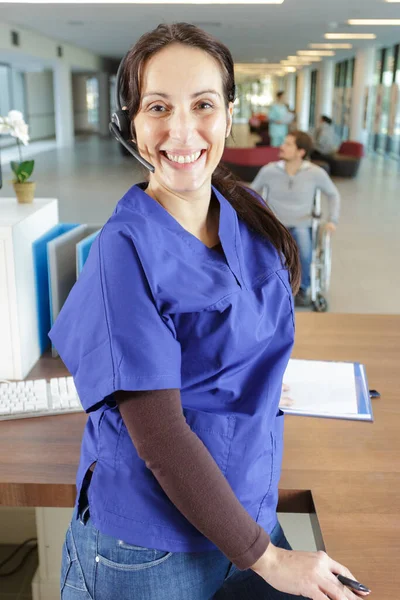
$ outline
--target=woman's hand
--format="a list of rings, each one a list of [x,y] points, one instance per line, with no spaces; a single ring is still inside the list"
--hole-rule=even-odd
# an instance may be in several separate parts
[[[333,600],[354,600],[366,597],[369,593],[353,592],[338,581],[336,575],[340,574],[351,579],[356,579],[348,569],[333,560],[324,552],[310,552],[290,551],[279,548],[270,543],[265,553],[251,568],[274,588],[284,593],[301,596],[314,600],[325,600],[329,598]]]

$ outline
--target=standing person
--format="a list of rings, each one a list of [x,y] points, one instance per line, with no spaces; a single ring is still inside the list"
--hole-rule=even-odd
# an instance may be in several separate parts
[[[316,131],[314,143],[314,148],[311,154],[311,158],[317,160],[326,160],[328,163],[333,154],[337,151],[338,146],[337,137],[335,133],[332,119],[323,114],[320,120],[320,125]]]
[[[275,147],[281,146],[288,132],[288,126],[293,118],[293,115],[286,105],[284,93],[283,91],[279,91],[276,95],[276,102],[270,106],[268,115],[269,121],[269,131],[271,139],[271,145]]]
[[[264,197],[268,205],[277,217],[290,232],[296,241],[300,252],[301,267],[302,271],[300,288],[295,300],[297,306],[308,306],[311,302],[309,290],[310,284],[310,271],[312,256],[312,214],[316,190],[320,189],[328,198],[329,208],[328,222],[326,228],[331,233],[335,232],[339,217],[340,207],[340,196],[338,190],[326,172],[321,168],[306,160],[313,147],[313,142],[308,133],[297,131],[289,134],[282,145],[280,152],[281,161],[269,163],[260,170],[251,185],[254,190]]]
[[[264,204],[243,188],[219,164],[231,127],[235,91],[233,59],[228,49],[213,37],[191,24],[162,25],[139,40],[126,55],[117,84],[121,107],[115,117],[121,137],[150,169],[148,180],[129,188],[95,242],[82,272],[49,335],[74,378],[82,404],[88,414],[77,479],[77,502],[63,549],[61,595],[63,600],[167,600],[287,599],[300,594],[318,600],[324,597],[356,599],[337,581],[336,573],[352,577],[348,570],[323,553],[291,552],[276,515],[283,437],[283,416],[278,408],[284,372],[291,352],[294,335],[292,289],[296,292],[299,282],[299,264],[294,240]]]

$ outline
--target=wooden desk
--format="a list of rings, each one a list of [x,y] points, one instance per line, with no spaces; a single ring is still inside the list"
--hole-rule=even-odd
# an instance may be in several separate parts
[[[380,390],[382,399],[373,401],[375,423],[350,422],[296,417],[286,417],[284,464],[280,486],[280,510],[305,511],[314,505],[327,552],[338,561],[348,566],[359,579],[371,588],[377,600],[394,600],[400,592],[400,415],[399,386],[400,364],[400,316],[314,314],[302,313],[297,315],[296,344],[293,357],[299,358],[359,361],[366,365],[370,387]],[[0,506],[73,506],[75,494],[75,478],[85,414],[0,422]],[[44,356],[32,371],[29,377],[49,377],[65,374],[65,368],[59,360]]]

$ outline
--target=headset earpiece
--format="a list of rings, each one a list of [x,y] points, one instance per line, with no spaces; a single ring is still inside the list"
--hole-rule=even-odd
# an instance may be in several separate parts
[[[122,144],[131,155],[135,158],[147,169],[153,173],[156,168],[143,158],[140,154],[137,147],[132,142],[132,137],[128,110],[121,108],[125,105],[121,101],[121,79],[125,57],[120,64],[117,73],[115,85],[115,92],[116,110],[112,115],[109,127],[110,131],[118,142]]]
[[[127,110],[118,110],[113,113],[111,121],[117,126],[122,137],[127,141],[129,141],[131,137],[130,132],[130,124]]]

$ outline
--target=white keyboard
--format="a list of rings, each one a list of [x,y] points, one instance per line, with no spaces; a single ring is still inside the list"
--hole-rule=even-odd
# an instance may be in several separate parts
[[[26,380],[18,382],[10,382],[0,379],[0,420],[16,419],[23,418],[37,417],[70,413],[83,411],[72,377],[59,377],[47,381],[43,379],[35,380]]]

